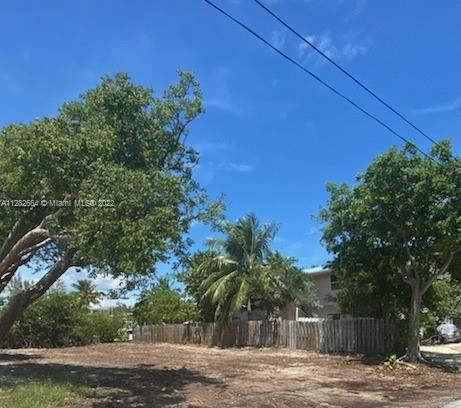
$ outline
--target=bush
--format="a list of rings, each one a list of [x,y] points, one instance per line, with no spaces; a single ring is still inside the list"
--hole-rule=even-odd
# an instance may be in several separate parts
[[[182,295],[178,290],[170,288],[168,282],[164,280],[158,284],[142,292],[138,301],[133,308],[133,316],[138,325],[168,323],[182,323],[186,321],[195,320],[200,318],[195,305],[192,301],[184,299]]]
[[[7,343],[9,347],[59,347],[83,345],[98,342],[113,342],[122,335],[125,323],[124,314],[104,310],[92,311],[80,301],[79,296],[75,293],[66,293],[61,287],[51,291],[26,310],[22,318],[17,321],[11,331]]]
[[[78,324],[84,312],[80,306],[76,294],[69,294],[60,289],[56,289],[51,291],[30,307],[11,329],[8,344],[13,347],[58,347],[78,343],[75,333],[75,328]]]
[[[123,340],[125,323],[123,316],[109,311],[102,310],[98,311],[94,311],[87,314],[81,322],[78,330],[80,334],[81,343],[86,343],[93,342],[102,343],[113,342],[118,339]]]

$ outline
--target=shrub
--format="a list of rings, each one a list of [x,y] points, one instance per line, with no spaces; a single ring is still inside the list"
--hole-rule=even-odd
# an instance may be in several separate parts
[[[15,324],[10,333],[7,343],[9,347],[58,347],[82,345],[98,342],[113,342],[122,335],[125,322],[123,314],[104,310],[92,311],[84,304],[80,300],[77,293],[66,293],[61,287],[51,291],[31,306]]]
[[[82,323],[82,328],[92,335],[87,334],[83,339],[91,340],[94,342],[100,342],[102,343],[113,342],[118,339],[123,339],[123,331],[125,324],[123,317],[119,314],[109,311],[102,310],[98,311],[93,311],[86,316],[86,325]]]
[[[144,291],[140,296],[138,302],[134,305],[133,312],[133,316],[136,322],[140,325],[149,324],[172,323],[181,323],[186,321],[199,319],[199,315],[194,303],[190,300],[184,299],[182,295],[178,290],[170,288],[167,281],[163,281],[158,284]]]

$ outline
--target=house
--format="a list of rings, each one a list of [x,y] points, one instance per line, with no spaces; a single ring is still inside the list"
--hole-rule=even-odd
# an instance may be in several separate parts
[[[314,287],[314,291],[320,307],[314,313],[314,317],[339,319],[341,317],[337,303],[337,292],[339,288],[339,283],[333,271],[329,268],[317,267],[304,270],[311,276]],[[301,310],[293,304],[289,304],[281,313],[281,317],[288,320],[302,320],[306,317],[302,310]]]
[[[331,269],[318,267],[304,270],[311,276],[315,291],[320,307],[316,314],[319,317],[339,318],[340,314],[337,302],[337,292],[339,288],[339,282]]]

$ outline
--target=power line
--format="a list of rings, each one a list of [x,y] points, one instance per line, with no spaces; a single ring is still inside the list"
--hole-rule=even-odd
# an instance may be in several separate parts
[[[345,95],[323,80],[318,76],[273,45],[248,26],[234,17],[218,6],[209,0],[202,0],[251,34],[281,56],[293,64],[307,74],[319,82],[335,94],[346,101],[357,109],[383,127],[404,142],[412,146],[426,157],[438,163],[436,160],[425,152],[414,143],[407,139],[377,117],[363,108],[355,102]]]
[[[428,140],[436,145],[437,141],[423,131],[412,122],[408,118],[402,114],[376,94],[376,93],[335,61],[310,41],[303,36],[280,17],[277,15],[259,0],[252,0],[256,3],[274,18],[300,39],[306,44],[313,49],[332,64],[344,74],[386,107],[403,120]]]

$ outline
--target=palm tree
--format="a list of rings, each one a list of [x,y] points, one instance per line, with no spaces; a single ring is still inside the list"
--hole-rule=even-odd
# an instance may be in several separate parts
[[[256,295],[264,276],[268,272],[267,268],[266,259],[270,252],[270,245],[278,228],[273,224],[261,224],[253,213],[239,219],[235,224],[226,224],[224,228],[226,235],[225,239],[212,239],[208,242],[220,254],[200,264],[199,268],[207,272],[208,278],[201,284],[204,292],[204,298],[209,298],[216,306],[215,319],[221,323],[225,323],[233,313],[240,311],[244,306],[249,313],[252,307],[252,297]]]
[[[82,304],[88,306],[91,304],[98,304],[100,300],[101,293],[96,290],[96,287],[90,280],[84,279],[78,281],[72,285],[74,289],[78,292],[78,295]]]

